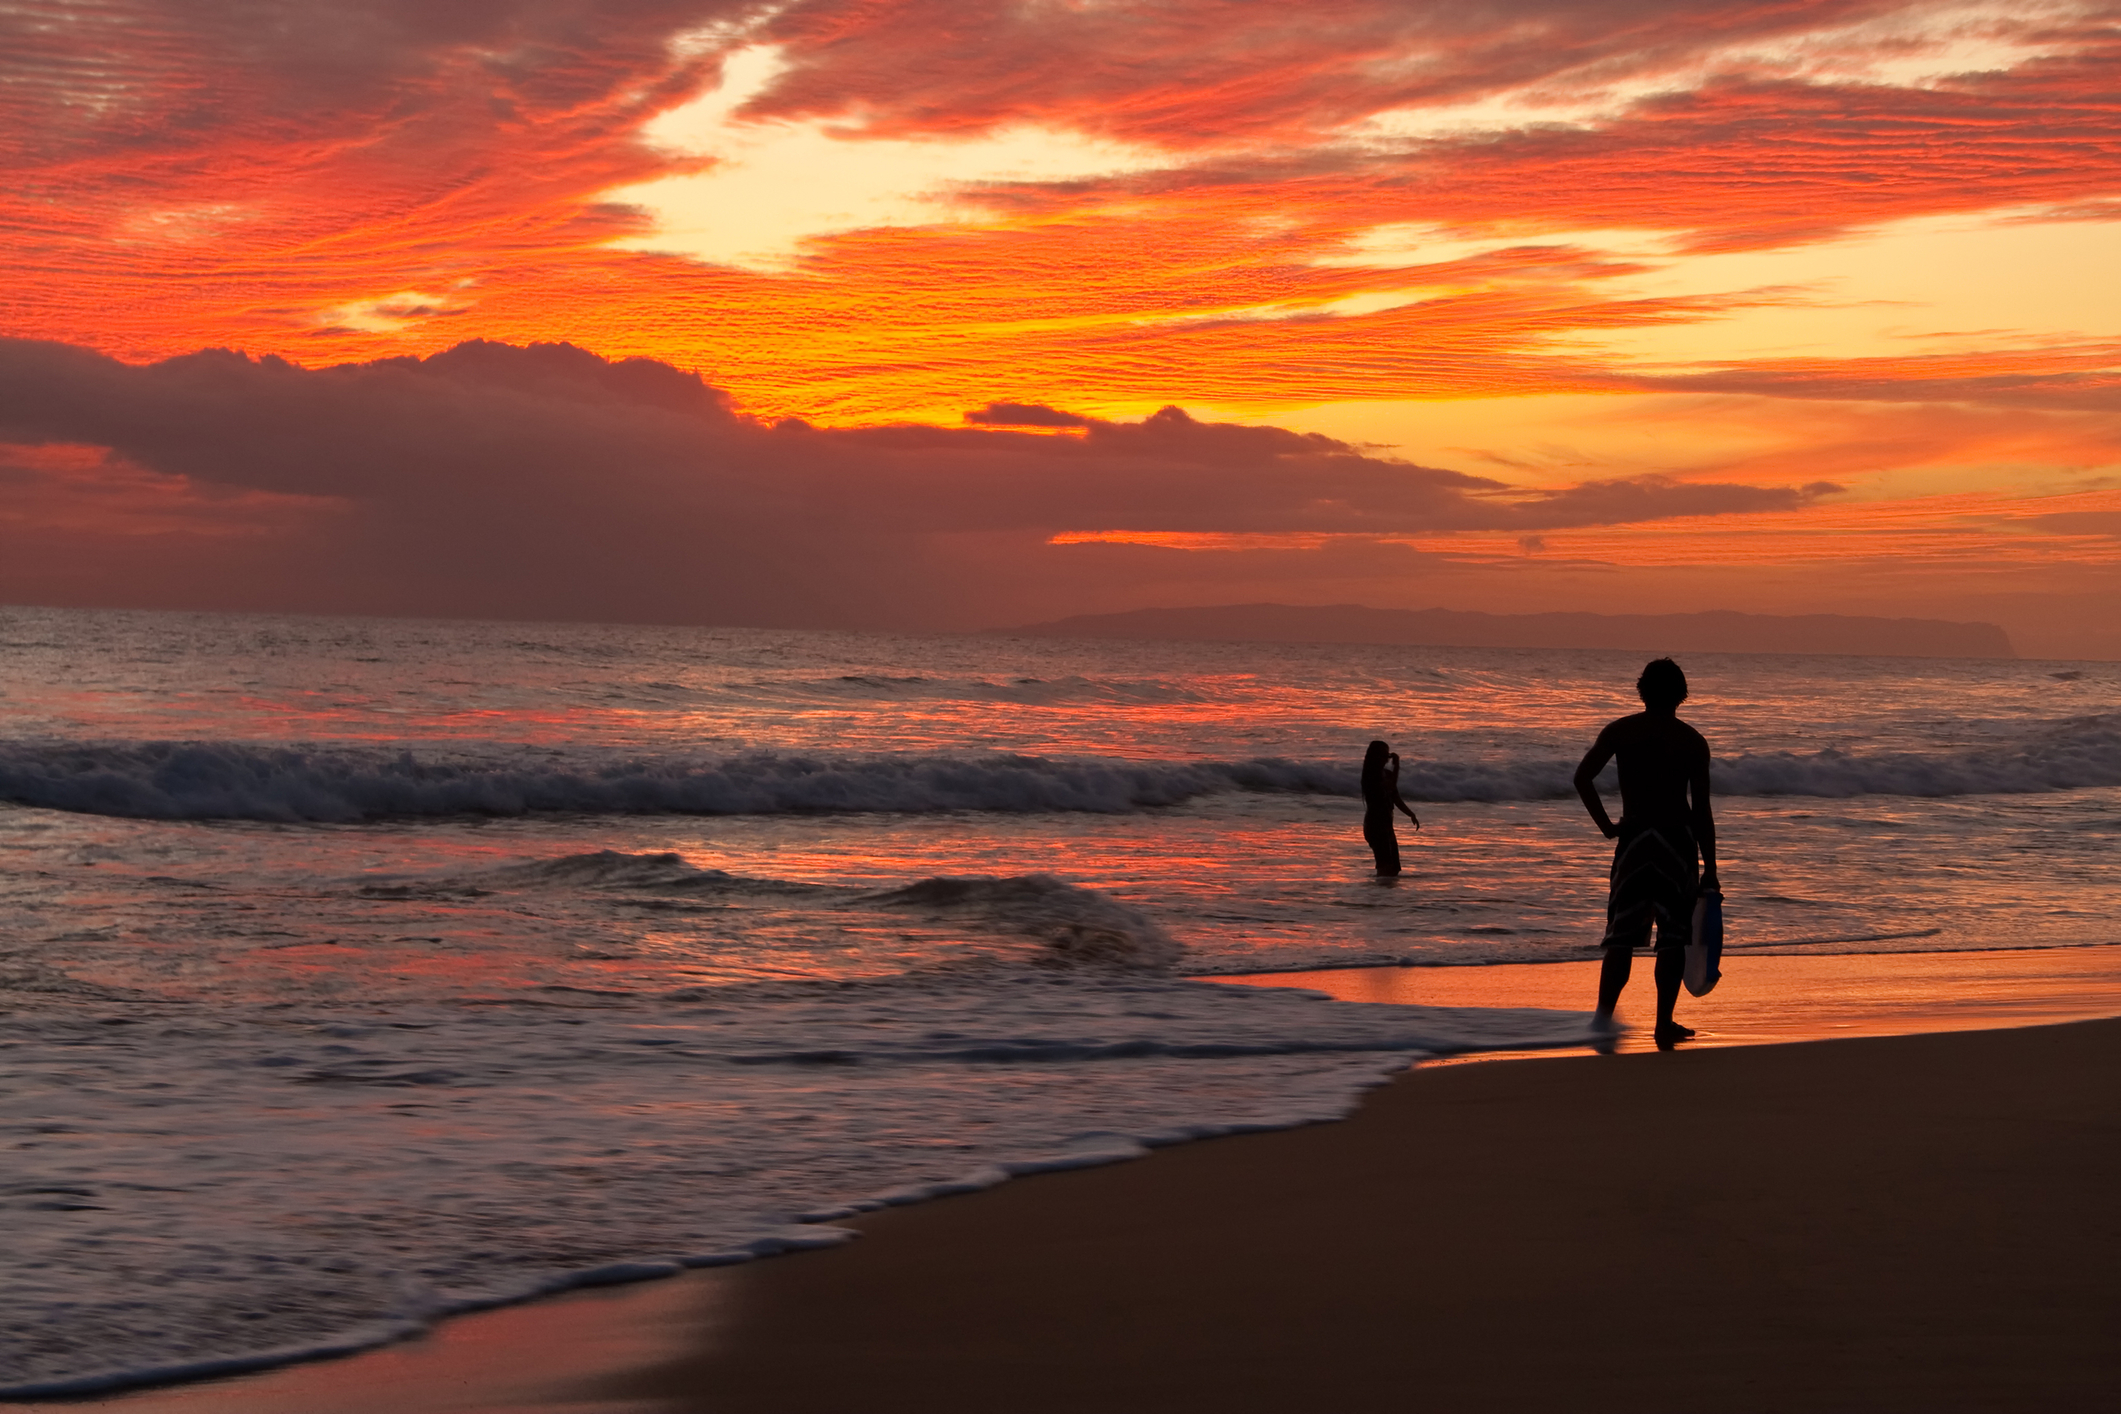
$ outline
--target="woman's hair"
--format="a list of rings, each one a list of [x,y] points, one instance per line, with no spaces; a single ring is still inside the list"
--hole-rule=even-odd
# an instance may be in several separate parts
[[[1361,785],[1366,796],[1374,786],[1382,784],[1384,768],[1389,752],[1388,742],[1381,740],[1374,740],[1369,743],[1361,769]]]
[[[1646,706],[1653,708],[1675,709],[1688,698],[1689,692],[1687,681],[1681,668],[1670,657],[1653,660],[1646,665],[1637,682],[1638,694]]]

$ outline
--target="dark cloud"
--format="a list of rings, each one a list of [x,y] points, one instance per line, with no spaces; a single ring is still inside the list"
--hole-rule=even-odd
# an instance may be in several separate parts
[[[1008,402],[991,402],[985,406],[964,413],[964,421],[971,425],[1013,427],[1037,426],[1044,427],[1089,427],[1093,419],[1043,405]]]
[[[1174,406],[1136,423],[1083,419],[1081,436],[917,425],[838,430],[748,419],[699,378],[651,360],[608,361],[570,346],[468,343],[441,354],[317,370],[215,350],[135,367],[68,345],[0,340],[0,442],[109,450],[112,464],[163,479],[175,540],[210,541],[217,583],[241,584],[241,564],[256,561],[247,603],[258,606],[766,623],[960,626],[1002,618],[1000,604],[1060,605],[1114,563],[1128,574],[1169,575],[1172,551],[1112,559],[1045,543],[1060,532],[1337,535],[1336,564],[1410,553],[1357,548],[1374,537],[1463,530],[1522,531],[1789,507],[1821,489],[1688,484],[1652,477],[1529,493],[1491,479],[1370,456],[1336,439],[1277,428],[1199,422]],[[117,581],[137,569],[138,535],[96,534],[94,501],[77,499],[72,533],[88,556],[105,556]],[[25,565],[49,561],[49,545],[25,559],[9,550],[0,595],[38,597]],[[150,602],[182,601],[181,574]],[[39,531],[17,520],[8,536],[34,539]],[[94,480],[93,458],[68,474]]]
[[[0,5],[0,142],[17,158],[139,147],[167,152],[222,137],[270,141],[335,131],[362,134],[366,144],[388,145],[402,131],[445,109],[462,129],[461,138],[601,102],[671,70],[669,40],[687,29],[756,10],[748,0],[206,0],[28,0]]]
[[[1638,522],[1688,516],[1706,516],[1791,509],[1845,488],[1832,483],[1818,482],[1799,488],[1720,483],[1686,483],[1655,474],[1632,478],[1589,482],[1562,490],[1544,492],[1514,508],[1522,524],[1547,529]]]
[[[2021,523],[2052,533],[2067,535],[2098,535],[2121,538],[2121,511],[2082,511],[2053,513],[2025,518]]]
[[[1657,377],[1621,375],[1611,379],[1616,386],[1659,392],[1738,394],[1796,399],[1898,403],[1965,403],[2062,411],[2121,412],[2121,376],[2112,366],[2121,361],[2121,346],[2102,344],[1994,354],[1891,358],[1798,359],[1741,365],[1699,374]],[[2024,367],[2005,372],[1981,371],[1999,361],[2019,362]]]

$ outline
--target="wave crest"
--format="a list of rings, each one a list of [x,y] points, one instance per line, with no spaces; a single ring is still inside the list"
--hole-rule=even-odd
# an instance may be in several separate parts
[[[275,747],[229,741],[0,745],[0,800],[46,808],[141,818],[340,823],[396,817],[554,813],[758,814],[933,811],[1127,813],[1235,791],[1356,795],[1356,774],[1349,764],[1264,758],[1239,761],[1172,761],[927,754],[848,756],[761,753],[729,758],[577,756],[493,744],[486,759],[440,759],[351,747]],[[2049,723],[2018,743],[1939,753],[1760,752],[1717,761],[1717,793],[1740,796],[1939,796],[2030,793],[2121,784],[2121,714]],[[1542,755],[1476,760],[1408,760],[1402,788],[1410,798],[1439,803],[1566,799],[1575,760]]]
[[[877,907],[902,908],[975,918],[989,930],[1020,934],[1042,942],[1047,952],[1038,960],[1046,965],[1166,969],[1176,963],[1183,948],[1145,912],[1098,892],[1074,886],[1048,874],[1006,877],[934,877],[868,897],[862,901]]]
[[[638,854],[603,849],[501,868],[482,876],[481,883],[519,886],[642,888],[659,891],[727,887],[747,882],[725,871],[696,867],[674,852]]]
[[[1267,760],[1231,763],[1168,763],[998,755],[983,757],[923,755],[834,758],[764,753],[709,762],[669,758],[510,762],[440,761],[348,748],[278,748],[241,743],[147,742],[54,747],[18,744],[0,747],[0,799],[47,808],[143,818],[339,823],[394,817],[549,812],[743,814],[970,811],[1120,813],[1238,789],[1351,793],[1354,774],[1345,768]]]

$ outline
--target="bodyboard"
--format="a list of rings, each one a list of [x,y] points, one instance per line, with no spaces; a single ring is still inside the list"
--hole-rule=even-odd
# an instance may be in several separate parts
[[[1685,950],[1683,981],[1690,995],[1703,996],[1712,991],[1720,979],[1720,961],[1723,944],[1722,895],[1718,891],[1702,891],[1697,897],[1694,907],[1690,940]]]

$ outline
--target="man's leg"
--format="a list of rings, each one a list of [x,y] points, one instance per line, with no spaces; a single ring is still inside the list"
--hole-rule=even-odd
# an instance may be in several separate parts
[[[1684,976],[1686,947],[1691,939],[1691,908],[1688,900],[1659,904],[1656,911],[1657,944],[1654,973],[1657,1001],[1656,1040],[1661,1044],[1685,1040],[1694,1034],[1692,1029],[1679,1025],[1674,1018],[1674,1010]]]
[[[1633,943],[1606,945],[1600,978],[1596,1020],[1600,1025],[1610,1022],[1620,996],[1631,975]]]
[[[1668,1032],[1679,1029],[1674,1019],[1674,1009],[1683,978],[1685,962],[1684,948],[1676,947],[1660,947],[1656,954],[1654,976],[1657,998],[1657,1016],[1656,1025],[1659,1032]]]

